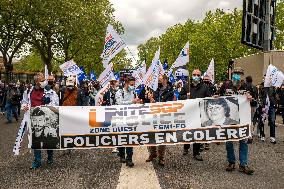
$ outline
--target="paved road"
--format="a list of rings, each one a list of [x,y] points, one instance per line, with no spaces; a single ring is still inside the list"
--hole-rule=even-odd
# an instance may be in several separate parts
[[[243,175],[236,171],[232,173],[228,173],[224,170],[226,162],[226,153],[224,144],[219,145],[211,144],[211,149],[203,153],[205,162],[197,162],[193,160],[191,154],[182,157],[182,145],[172,146],[167,148],[166,167],[160,167],[155,163],[149,167],[140,156],[147,156],[147,151],[142,152],[136,149],[137,164],[129,173],[132,178],[126,182],[131,182],[132,186],[142,179],[152,178],[153,182],[147,182],[146,186],[140,187],[136,184],[137,188],[160,188],[164,189],[173,188],[231,188],[257,188],[264,189],[271,188],[276,189],[284,188],[284,126],[277,126],[278,143],[275,145],[271,144],[267,141],[263,143],[259,142],[257,138],[250,148],[250,165],[256,170],[255,175],[251,176]],[[27,141],[25,140],[19,156],[16,157],[11,154],[19,124],[15,123],[7,125],[4,117],[0,117],[0,188],[99,188],[105,188],[109,189],[122,188],[135,188],[133,187],[125,187],[121,180],[128,179],[121,176],[128,175],[127,168],[123,167],[119,164],[116,155],[112,154],[110,149],[80,150],[72,151],[70,155],[63,151],[59,151],[55,153],[55,164],[49,168],[45,163],[43,168],[34,171],[28,170],[33,156],[27,148]],[[138,174],[141,170],[146,170],[150,173],[145,175]],[[137,178],[134,177],[137,171]],[[236,147],[236,153],[238,152]]]

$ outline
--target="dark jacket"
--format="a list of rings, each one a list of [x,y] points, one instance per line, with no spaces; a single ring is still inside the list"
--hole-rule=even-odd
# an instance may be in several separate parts
[[[206,84],[209,89],[211,95],[215,95],[217,91],[216,87],[211,83],[207,84]]]
[[[202,82],[196,85],[196,86],[192,84],[190,84],[190,99],[203,98],[207,97],[211,97],[213,95],[210,92],[209,88]]]
[[[116,91],[112,88],[111,88],[104,94],[103,99],[102,107],[103,106],[109,106],[114,105],[116,104],[116,100],[115,97]]]
[[[187,95],[189,92],[189,84],[187,83],[185,83],[182,88],[179,94],[179,100],[186,100],[187,99]]]
[[[249,92],[253,99],[250,103],[252,107],[256,107],[257,105],[258,95],[259,97],[258,91],[256,87],[256,86],[251,83],[244,83],[244,85],[243,85],[245,90]]]
[[[276,88],[274,87],[264,87],[264,86],[263,82],[260,86],[259,93],[259,104],[261,107],[265,107],[266,100],[267,96],[268,95],[270,103],[270,106],[274,106],[274,108],[277,104],[276,93],[277,95],[276,90]]]
[[[164,89],[160,88],[159,87],[155,93],[155,101],[158,102],[162,102],[173,101],[174,99],[174,93],[172,85],[168,84],[168,86]]]

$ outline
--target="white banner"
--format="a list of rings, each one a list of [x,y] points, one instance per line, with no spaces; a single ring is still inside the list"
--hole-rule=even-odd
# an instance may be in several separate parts
[[[215,81],[215,63],[213,57],[207,70],[204,74],[205,77],[206,75],[209,76],[210,79],[213,84]]]
[[[250,106],[246,96],[232,96],[216,98],[194,99],[161,103],[111,106],[106,106],[80,107],[76,106],[44,107],[31,108],[32,148],[37,149],[70,149],[126,146],[153,145],[185,143],[192,143],[196,142],[201,143],[215,142],[236,141],[241,140],[250,136],[251,113]]]
[[[64,74],[64,76],[76,75],[81,73],[81,72],[80,68],[76,65],[76,63],[71,60],[70,60],[59,66],[62,71]]]
[[[187,42],[183,49],[181,51],[178,57],[171,67],[172,68],[170,69],[175,68],[186,65],[189,61],[189,42]]]
[[[269,87],[273,86],[276,87],[280,87],[282,84],[284,80],[284,76],[283,73],[274,66],[270,64],[268,67],[266,74],[264,83],[264,87]]]
[[[103,66],[106,68],[111,60],[111,59],[115,57],[115,55],[119,53],[120,51],[126,47],[126,45],[122,39],[119,35],[114,29],[112,25],[108,25],[105,40],[103,54],[102,52],[101,57],[103,60]]]
[[[155,91],[157,90],[158,86],[158,79],[159,75],[163,75],[165,73],[162,65],[159,59],[160,57],[160,46],[159,48],[155,54],[154,58],[150,67],[145,75],[143,79],[143,84],[147,86]]]
[[[101,86],[103,87],[107,85],[108,84],[110,80],[116,78],[114,77],[113,68],[113,63],[109,64],[105,70],[101,73],[98,79],[98,82],[99,80]]]

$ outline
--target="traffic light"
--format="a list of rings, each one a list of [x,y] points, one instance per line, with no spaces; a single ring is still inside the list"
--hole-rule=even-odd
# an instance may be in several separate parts
[[[275,18],[276,0],[243,0],[243,9],[242,32],[242,43],[255,48],[262,50],[271,50],[273,46],[273,42],[275,35]]]

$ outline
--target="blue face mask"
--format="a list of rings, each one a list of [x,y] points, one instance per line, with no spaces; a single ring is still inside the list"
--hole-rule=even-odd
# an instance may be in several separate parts
[[[233,74],[232,79],[234,81],[240,81],[241,79],[241,75],[237,74]]]
[[[129,86],[128,88],[128,92],[129,91],[131,92],[135,90],[135,87],[133,86]]]
[[[193,81],[198,82],[199,82],[201,78],[197,76],[193,76],[192,79]]]

